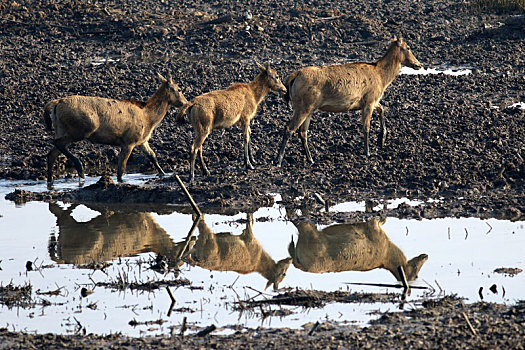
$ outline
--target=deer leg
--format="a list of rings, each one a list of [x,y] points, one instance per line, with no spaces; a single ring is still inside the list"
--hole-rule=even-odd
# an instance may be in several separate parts
[[[149,145],[149,144],[146,140],[146,142],[139,146],[139,147],[147,156],[150,161],[154,166],[161,177],[165,175],[165,173],[160,166],[157,159],[156,155]]]
[[[57,139],[53,141],[54,146],[61,152],[70,160],[72,161],[75,167],[80,178],[84,179],[85,177],[83,171],[83,166],[80,160],[71,153],[67,148],[67,146],[70,142],[64,139]]]
[[[200,162],[203,172],[207,175],[205,176],[210,176],[211,174],[207,167],[207,166],[204,159],[203,154],[202,145],[199,149],[199,154]]]
[[[57,147],[53,147],[47,156],[47,177],[48,189],[52,189],[53,181],[53,167],[60,152]]]
[[[189,183],[193,183],[194,182],[195,164],[195,160],[198,150],[195,146],[195,143],[194,143],[191,148],[190,157],[190,175],[188,181]]]
[[[369,105],[368,105],[363,108],[362,113],[362,123],[364,138],[364,144],[365,154],[368,158],[370,156],[369,147],[369,138],[370,122],[372,115],[373,110],[371,106]]]
[[[308,130],[311,119],[311,114],[303,123],[300,127],[299,130],[299,135],[301,139],[304,150],[307,160],[310,164],[314,164],[314,162],[311,155],[308,144]]]
[[[281,167],[282,161],[284,157],[285,150],[287,143],[290,138],[292,134],[293,133],[287,129],[289,128],[285,128],[283,131],[283,137],[280,146],[277,158],[276,157],[275,164],[279,167]]]
[[[254,160],[252,144],[251,143],[251,139],[250,142],[248,145],[249,157],[250,161],[252,164],[256,164],[255,160]]]
[[[121,151],[118,158],[117,177],[118,182],[123,182],[122,177],[125,171],[127,164],[127,162],[134,147],[130,145],[126,145],[121,147]]]
[[[381,148],[383,148],[386,140],[387,134],[387,129],[385,123],[384,113],[384,109],[382,105],[378,104],[375,109],[379,111],[379,116],[381,125],[380,132],[380,136],[378,141],[380,149]]]
[[[209,175],[209,171],[204,161],[202,154],[202,145],[208,134],[201,133],[196,131],[194,141],[192,145],[190,159],[190,170],[189,183],[194,183],[195,163],[196,158],[198,151],[200,155],[201,164],[206,175]]]
[[[287,143],[291,136],[299,127],[303,125],[306,120],[311,116],[312,110],[298,112],[296,109],[292,118],[288,126],[284,129],[283,136],[280,147],[278,155],[275,162],[277,166],[281,166],[284,156],[285,150]],[[309,121],[306,126],[306,130],[309,125]]]
[[[244,128],[245,139],[244,148],[244,160],[246,169],[254,170],[255,169],[252,164],[251,164],[249,155],[250,151],[249,152],[250,144],[250,139],[251,131],[250,126],[248,122],[246,122]]]

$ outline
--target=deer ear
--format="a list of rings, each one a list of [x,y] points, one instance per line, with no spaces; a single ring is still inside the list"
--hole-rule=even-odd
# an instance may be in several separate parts
[[[263,70],[263,71],[267,69],[256,60],[254,59],[255,64],[262,70]]]
[[[273,284],[273,282],[272,281],[268,281],[264,289],[265,290]]]
[[[167,82],[167,78],[166,80],[161,74],[157,72],[157,75],[162,82]]]

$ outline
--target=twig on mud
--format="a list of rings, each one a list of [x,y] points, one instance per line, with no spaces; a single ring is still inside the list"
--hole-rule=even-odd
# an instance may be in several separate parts
[[[462,312],[462,316],[463,316],[466,322],[472,333],[476,336],[477,336],[477,332],[476,331],[472,325],[468,317],[465,312]]]
[[[212,332],[216,329],[216,327],[213,323],[211,326],[209,326],[202,330],[196,333],[196,336],[201,337],[205,336]]]
[[[320,324],[318,320],[312,327],[308,333],[309,336],[313,334]]]

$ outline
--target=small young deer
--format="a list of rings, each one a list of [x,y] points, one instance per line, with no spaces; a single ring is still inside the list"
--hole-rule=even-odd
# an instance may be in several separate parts
[[[276,262],[262,247],[260,243],[255,237],[253,233],[253,229],[254,219],[252,214],[247,214],[247,221],[246,226],[241,235],[234,235],[228,232],[220,233],[215,233],[208,227],[203,217],[198,223],[199,235],[195,244],[186,259],[190,263],[206,269],[217,271],[234,271],[240,274],[247,274],[256,272],[263,276],[267,281],[265,289],[273,285],[274,289],[278,289],[279,284],[282,282],[291,263],[292,259],[288,257]]]
[[[53,179],[53,166],[60,152],[73,162],[80,178],[84,178],[82,162],[70,152],[67,147],[69,144],[83,140],[88,140],[97,144],[120,146],[121,150],[118,158],[117,179],[121,181],[129,157],[134,147],[138,146],[146,154],[157,170],[160,176],[165,174],[159,165],[155,154],[148,143],[153,131],[163,119],[171,105],[179,107],[187,103],[177,84],[171,78],[165,79],[159,74],[162,84],[147,102],[142,102],[131,100],[118,100],[99,97],[77,96],[70,96],[53,100],[46,104],[44,108],[44,118],[48,131],[55,127],[54,146],[47,156],[47,175],[48,187],[52,187]]]
[[[417,69],[422,67],[401,37],[392,41],[385,55],[379,61],[372,63],[357,62],[338,65],[305,67],[291,74],[286,80],[287,92],[285,98],[291,102],[294,113],[288,125],[285,129],[275,165],[281,166],[285,151],[285,147],[292,133],[299,129],[299,133],[307,160],[313,164],[313,160],[308,145],[307,134],[312,115],[317,110],[328,112],[345,112],[355,110],[361,110],[361,120],[364,136],[365,155],[369,157],[369,136],[370,122],[373,111],[377,108],[380,113],[381,128],[380,147],[384,146],[387,130],[385,126],[384,111],[379,102],[385,90],[392,82],[399,73],[402,65]]]
[[[244,131],[245,138],[244,147],[244,161],[247,169],[253,169],[254,158],[250,142],[250,123],[257,111],[259,105],[270,91],[285,93],[286,89],[280,80],[275,70],[271,68],[269,62],[264,66],[257,64],[261,71],[252,82],[248,83],[235,84],[224,90],[212,91],[197,97],[182,108],[177,117],[178,122],[182,121],[187,110],[195,135],[191,150],[189,183],[194,182],[195,160],[198,151],[203,172],[209,177],[210,173],[205,163],[202,152],[202,145],[213,129],[227,128],[235,124],[240,124]]]

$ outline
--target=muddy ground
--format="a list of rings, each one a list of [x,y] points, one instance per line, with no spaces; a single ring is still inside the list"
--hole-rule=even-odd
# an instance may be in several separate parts
[[[54,349],[60,348],[113,349],[131,348],[180,349],[229,349],[233,348],[246,349],[301,349],[410,348],[428,349],[433,348],[460,348],[523,349],[525,314],[525,306],[522,302],[514,306],[507,306],[482,302],[468,305],[453,297],[447,297],[437,301],[425,303],[422,309],[385,314],[369,326],[363,328],[350,325],[341,325],[330,323],[310,324],[299,330],[287,329],[244,329],[227,336],[213,335],[198,336],[195,332],[181,336],[180,329],[173,329],[173,333],[164,336],[133,338],[118,335],[100,336],[90,334],[81,336],[45,334],[39,335],[9,332],[6,328],[0,328],[0,340],[5,348]]]
[[[444,75],[400,75],[387,90],[383,99],[390,133],[384,150],[377,147],[378,121],[373,119],[371,137],[371,158],[365,158],[358,113],[333,114],[316,112],[310,127],[310,139],[315,165],[307,164],[297,135],[290,141],[282,169],[273,165],[282,131],[291,115],[291,110],[280,96],[271,93],[262,104],[251,128],[257,166],[255,171],[244,171],[242,159],[242,136],[239,127],[213,132],[206,142],[204,152],[212,172],[210,177],[198,175],[191,192],[202,205],[260,205],[268,192],[310,197],[314,192],[331,202],[406,196],[412,198],[447,198],[438,212],[417,213],[413,216],[452,215],[494,215],[516,219],[524,216],[525,150],[525,113],[524,109],[508,108],[512,103],[525,100],[524,82],[525,20],[521,11],[504,12],[481,10],[472,2],[420,2],[416,1],[326,2],[316,0],[298,4],[292,1],[246,4],[234,2],[141,2],[115,1],[108,5],[98,1],[9,1],[1,3],[0,56],[0,102],[3,108],[0,118],[0,179],[45,179],[46,157],[52,136],[44,131],[41,106],[53,98],[75,94],[146,100],[158,87],[156,73],[172,74],[188,99],[210,90],[224,88],[233,83],[251,80],[258,72],[252,59],[271,62],[283,79],[295,69],[308,65],[380,59],[393,35],[402,34],[424,66],[470,66],[474,74],[459,77]],[[192,126],[175,124],[173,108],[154,134],[150,142],[165,170],[177,173],[186,180],[189,169],[189,149],[192,139]],[[82,142],[71,147],[74,153],[81,156],[89,175],[115,174],[118,149]],[[130,194],[128,201],[185,201],[176,187],[171,196]],[[146,158],[138,151],[133,152],[127,172],[153,172]],[[77,176],[71,164],[61,157],[58,167],[58,176]],[[168,178],[151,185],[162,187],[160,192],[170,191],[175,180]],[[122,200],[106,193],[105,201]]]
[[[281,193],[288,204],[321,206],[316,196],[335,204],[342,201],[407,197],[415,199],[444,198],[441,202],[421,208],[404,207],[380,214],[408,217],[469,216],[523,219],[525,212],[525,110],[507,106],[525,100],[525,19],[522,12],[481,9],[472,1],[288,1],[184,1],[48,1],[10,0],[0,2],[0,179],[45,179],[46,158],[52,136],[44,130],[41,107],[53,98],[74,94],[145,100],[159,87],[156,73],[171,74],[188,99],[208,91],[251,80],[258,72],[252,59],[271,63],[282,79],[302,66],[380,59],[394,35],[402,34],[423,66],[470,66],[474,73],[462,76],[436,75],[400,75],[386,91],[383,99],[389,132],[385,149],[377,148],[378,120],[372,119],[371,158],[365,158],[358,113],[331,114],[317,112],[311,123],[309,137],[315,164],[307,165],[297,135],[289,143],[282,169],[273,165],[283,128],[293,112],[280,96],[269,94],[252,123],[252,137],[257,163],[256,171],[243,170],[241,130],[237,127],[212,133],[205,144],[204,152],[213,175],[207,177],[197,174],[196,183],[188,188],[200,205],[247,209],[272,204],[267,193]],[[409,316],[402,324],[388,322],[361,330],[330,328],[321,336],[307,337],[303,331],[280,330],[262,333],[258,337],[242,334],[225,338],[212,338],[185,346],[247,346],[246,339],[255,347],[265,346],[272,338],[277,347],[284,338],[294,344],[308,342],[313,346],[361,346],[386,347],[397,341],[411,347],[505,346],[505,342],[518,347],[515,336],[523,333],[523,308],[489,305],[466,306],[467,313],[482,310],[483,335],[473,336],[460,317],[442,328],[444,313],[431,311],[425,322]],[[15,200],[46,200],[59,198],[80,201],[105,201],[186,203],[172,176],[141,187],[103,182],[97,187],[67,194],[52,192],[41,195],[19,192],[12,195]],[[173,108],[149,140],[163,168],[187,178],[189,167],[189,149],[192,139],[191,126],[175,124]],[[81,142],[70,149],[82,158],[89,175],[115,174],[118,149]],[[35,346],[79,342],[88,347],[92,338],[78,339],[46,336],[31,338]],[[145,156],[134,150],[128,165],[128,172],[153,172]],[[60,177],[76,175],[71,164],[61,157],[56,172]],[[342,214],[313,214],[317,221],[352,219]],[[124,346],[127,339],[95,338],[106,346]],[[3,332],[0,337],[14,341],[25,336]],[[164,346],[164,340],[142,340],[150,345]],[[503,315],[521,315],[506,325]],[[299,204],[292,199],[305,196]]]

